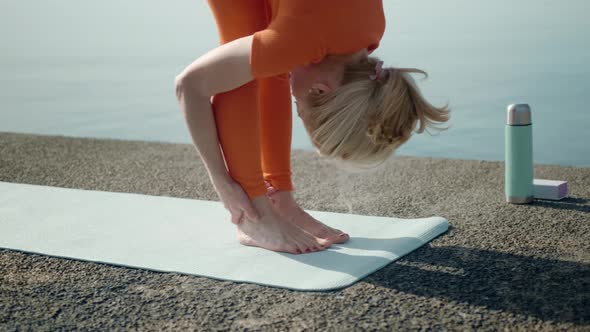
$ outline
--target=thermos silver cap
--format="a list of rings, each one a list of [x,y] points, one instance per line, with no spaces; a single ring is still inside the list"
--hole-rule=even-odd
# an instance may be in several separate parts
[[[530,108],[528,104],[512,104],[507,107],[507,125],[531,125],[531,112]]]

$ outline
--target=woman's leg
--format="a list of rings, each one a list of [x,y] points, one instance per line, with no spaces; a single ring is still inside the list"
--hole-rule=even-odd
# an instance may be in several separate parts
[[[320,222],[303,210],[295,201],[292,193],[294,189],[291,179],[290,163],[292,120],[292,108],[288,74],[259,80],[259,101],[261,124],[262,164],[265,180],[271,183],[278,191],[272,195],[274,208],[279,214],[317,237],[329,239],[335,243],[343,243],[349,240],[349,236],[338,229],[334,229]]]
[[[275,209],[279,214],[317,237],[329,239],[335,243],[343,243],[349,240],[349,236],[338,229],[334,229],[320,222],[307,213],[295,202],[292,191],[294,190],[291,179],[290,162],[292,123],[292,108],[288,74],[259,80],[259,101],[261,126],[262,165],[265,179],[278,191],[271,195]]]
[[[258,97],[258,82],[255,80],[245,85],[233,90],[215,95],[213,99],[213,108],[218,132],[218,136],[225,160],[230,174],[235,181],[239,183],[251,199],[266,194],[266,187],[264,183],[261,158],[260,127]],[[209,5],[215,17],[221,44],[249,35],[266,27],[265,0],[209,0]]]
[[[245,221],[238,225],[238,238],[241,244],[260,247],[272,250],[294,253],[308,252],[327,248],[331,245],[330,241],[314,236],[277,214],[266,196],[261,160],[261,123],[258,101],[258,89],[259,79],[233,90],[215,95],[213,99],[213,106],[220,144],[231,176],[241,185],[262,217],[257,223]],[[209,0],[209,5],[214,13],[222,44],[266,28],[268,18],[266,4],[266,0]],[[278,179],[286,179],[285,172],[289,170],[284,164],[285,149],[289,158],[290,150],[285,148],[285,136],[290,140],[290,132],[281,131],[279,141],[284,142],[279,145],[269,144],[268,138],[273,140],[274,131],[264,133],[265,168]],[[274,106],[266,106],[264,128],[269,127],[268,119],[279,122],[279,119],[266,113],[274,111]],[[284,102],[285,90],[281,87],[281,106]],[[281,158],[275,159],[275,152],[280,153]],[[278,110],[285,110],[283,106]],[[270,84],[274,90],[274,84]]]
[[[292,130],[292,105],[289,78],[287,74],[257,80],[259,81],[259,87],[260,130],[262,161],[262,169],[264,173],[264,179],[272,184],[274,188],[284,191],[293,191],[294,189],[291,179],[291,169],[290,165]]]

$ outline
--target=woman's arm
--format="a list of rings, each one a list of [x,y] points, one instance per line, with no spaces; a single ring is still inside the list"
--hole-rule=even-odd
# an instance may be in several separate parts
[[[175,79],[176,87],[176,95],[181,107],[194,144],[205,164],[212,182],[216,188],[225,186],[231,182],[219,145],[216,127],[211,104],[211,97],[216,94],[234,89],[253,80],[250,68],[250,56],[252,41],[252,36],[247,36],[222,45],[210,51],[197,59],[183,70]]]

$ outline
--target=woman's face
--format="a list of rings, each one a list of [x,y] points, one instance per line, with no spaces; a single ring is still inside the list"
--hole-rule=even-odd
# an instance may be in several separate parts
[[[303,66],[295,67],[290,73],[291,92],[295,100],[298,109],[308,109],[307,98],[310,92],[314,89],[316,93],[322,93],[327,92],[339,86],[340,84],[343,68],[336,66],[330,66],[320,63]]]
[[[307,101],[307,97],[312,89],[317,93],[322,93],[327,92],[340,86],[343,78],[345,65],[349,62],[354,63],[367,58],[367,50],[363,49],[340,59],[333,59],[325,58],[321,61],[317,63],[313,63],[303,66],[295,67],[290,73],[291,94],[294,96],[297,106],[304,109],[308,108]]]

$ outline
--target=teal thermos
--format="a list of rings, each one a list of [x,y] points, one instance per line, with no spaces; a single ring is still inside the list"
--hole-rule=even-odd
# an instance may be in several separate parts
[[[532,129],[531,110],[528,104],[510,104],[507,109],[507,119],[505,131],[505,194],[507,203],[522,204],[532,202],[533,198],[533,180],[534,176],[533,159]]]

